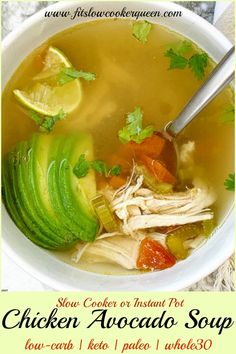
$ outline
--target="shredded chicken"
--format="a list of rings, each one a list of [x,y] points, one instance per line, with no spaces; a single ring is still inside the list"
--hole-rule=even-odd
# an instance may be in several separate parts
[[[95,243],[102,239],[107,238],[123,235],[122,233],[118,232],[115,232],[111,233],[104,233],[96,238],[96,241],[92,243],[87,242],[85,243],[79,243],[76,245],[77,251],[73,254],[72,259],[74,262],[78,263],[81,258],[86,251],[88,247],[89,247]]]
[[[194,223],[199,221],[208,220],[213,218],[213,214],[211,213],[200,213],[196,215],[174,215],[176,216],[168,215],[161,215],[155,214],[147,215],[143,215],[139,217],[130,217],[127,223],[127,231],[132,230],[132,231],[140,229],[144,229],[149,228],[166,226],[177,225],[181,225],[189,223]]]
[[[87,243],[82,250],[80,250],[74,255],[73,260],[76,262],[78,262],[82,256],[86,257],[86,261],[92,263],[98,263],[103,262],[114,263],[119,265],[127,269],[135,269],[138,256],[140,242],[132,238],[113,233],[113,235],[105,234],[99,237],[95,242],[91,243]]]
[[[133,174],[131,182],[130,179],[125,186],[116,193],[112,197],[107,195],[110,201],[112,209],[120,220],[123,222],[123,231],[124,233],[132,236],[135,230],[174,225],[180,225],[212,219],[213,217],[213,213],[208,207],[213,204],[216,198],[215,194],[212,189],[197,180],[193,182],[197,185],[193,189],[188,189],[184,192],[177,192],[165,195],[161,194],[156,194],[150,190],[142,187],[143,177],[141,176],[135,177]],[[134,209],[136,214],[134,216]]]
[[[139,207],[136,205],[131,205],[127,207],[128,214],[131,216],[137,216],[141,215],[141,211]]]
[[[182,225],[212,219],[214,214],[209,208],[214,202],[216,198],[214,191],[199,179],[193,181],[194,187],[183,192],[176,192],[168,194],[157,194],[143,186],[143,176],[136,175],[134,166],[130,177],[126,184],[119,189],[114,191],[111,187],[104,189],[103,193],[110,203],[111,208],[118,218],[118,228],[117,232],[100,234],[93,243],[78,244],[77,251],[72,258],[76,263],[84,256],[87,262],[106,262],[115,263],[127,269],[135,269],[138,256],[140,243],[147,236],[156,240],[166,247],[166,234],[156,232],[155,228],[177,225]],[[190,240],[186,240],[185,246],[192,251],[204,242],[207,238],[200,236]],[[194,150],[194,144],[186,146],[182,157],[186,159],[188,154]]]

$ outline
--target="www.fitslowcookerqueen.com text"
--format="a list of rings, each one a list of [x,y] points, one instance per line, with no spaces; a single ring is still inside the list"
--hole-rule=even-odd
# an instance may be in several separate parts
[[[143,18],[148,19],[146,18],[151,18],[166,17],[164,18],[173,17],[182,17],[182,11],[162,11],[132,10],[127,10],[126,6],[119,10],[96,10],[92,7],[88,9],[85,9],[79,6],[76,10],[70,11],[71,10],[51,11],[49,10],[45,11],[45,17],[50,18],[62,17],[67,18],[73,20],[77,18],[87,18],[85,17],[94,18],[131,18],[137,20]]]

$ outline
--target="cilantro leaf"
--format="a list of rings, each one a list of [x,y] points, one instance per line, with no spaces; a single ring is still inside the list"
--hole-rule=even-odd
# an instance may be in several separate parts
[[[134,139],[132,138],[134,137],[140,133],[142,129],[142,113],[140,107],[136,107],[134,111],[135,112],[132,112],[127,114],[126,125],[123,129],[118,132],[119,137],[122,143],[126,143]]]
[[[171,48],[165,52],[165,57],[171,58],[170,59],[170,64],[169,69],[174,69],[178,68],[179,69],[183,69],[187,66],[188,60],[181,55],[180,55],[177,53]]]
[[[184,57],[183,54],[185,54],[192,49],[192,44],[187,41],[183,41],[177,45],[176,44],[172,45],[172,47],[166,51],[164,55],[170,59],[170,64],[169,69],[184,69],[188,64],[188,66],[199,80],[204,78],[205,72],[205,68],[207,67],[208,63],[208,56],[205,52],[199,53],[193,55],[189,58]]]
[[[149,137],[153,134],[154,130],[154,126],[149,126],[144,129],[142,129],[142,121],[143,115],[141,110],[140,107],[136,107],[134,111],[135,112],[128,113],[127,116],[126,122],[126,126],[121,129],[118,133],[119,138],[122,143],[124,144],[129,142],[130,141],[134,141],[137,143],[141,143],[145,138]]]
[[[125,144],[132,140],[131,136],[127,127],[124,127],[123,129],[118,132],[119,139],[121,142],[121,143]]]
[[[43,131],[51,132],[53,128],[57,121],[59,121],[65,118],[66,116],[66,115],[62,108],[58,113],[57,115],[50,117],[45,117],[45,118],[40,125],[40,129]]]
[[[235,189],[235,173],[233,174],[229,174],[227,179],[225,180],[224,185],[226,189],[230,191],[234,191]]]
[[[88,173],[90,168],[91,169],[92,169],[98,173],[102,176],[103,174],[105,177],[114,176],[118,176],[121,172],[121,166],[119,165],[114,165],[114,166],[110,168],[104,161],[100,160],[87,161],[85,157],[85,154],[81,154],[83,155],[80,155],[79,159],[75,166],[74,165],[73,171],[78,178],[80,178],[85,177]]]
[[[235,107],[232,105],[231,105],[223,111],[220,117],[220,122],[224,123],[233,122],[234,122],[235,118]]]
[[[176,47],[175,52],[179,54],[180,55],[186,54],[188,52],[192,49],[192,45],[191,42],[184,40],[180,42]]]
[[[34,111],[30,111],[30,117],[40,126],[40,130],[45,132],[51,132],[56,122],[65,118],[66,117],[66,113],[65,113],[62,108],[56,115],[52,116],[42,116],[37,113]]]
[[[90,165],[91,167],[92,168],[101,175],[107,176],[108,174],[109,168],[104,161],[100,160],[95,160],[93,161],[92,161]]]
[[[112,176],[116,176],[120,175],[121,171],[121,166],[119,165],[114,165],[114,166],[110,168],[104,161],[100,160],[95,160],[90,163],[91,168],[92,168],[101,175],[103,175],[106,177]]]
[[[41,117],[34,111],[30,111],[29,114],[30,112],[30,116],[36,123],[36,124],[40,125],[42,122],[42,117]]]
[[[177,54],[179,55],[183,55],[187,53],[191,50],[192,50],[192,46],[191,42],[185,40],[181,40],[176,43],[176,42],[169,45],[165,45],[164,47],[166,51],[166,52],[171,49]]]
[[[133,23],[133,28],[132,33],[135,38],[139,40],[143,44],[147,42],[148,36],[150,31],[152,27],[152,24],[147,21],[138,21]]]
[[[120,175],[121,171],[121,166],[119,165],[115,165],[110,169],[109,174],[109,175],[113,176],[117,176]]]
[[[88,72],[83,71],[81,70],[79,71],[75,70],[77,69],[64,67],[65,68],[62,68],[58,76],[58,81],[60,85],[63,85],[69,82],[79,78],[82,78],[87,81],[91,81],[96,79],[96,74]]]
[[[79,178],[85,177],[88,174],[90,166],[90,163],[86,160],[85,155],[86,154],[81,154],[79,158],[77,163],[76,164],[73,169],[73,173]]]
[[[143,142],[142,141],[148,137],[152,136],[154,131],[154,130],[153,126],[150,125],[146,127],[142,130],[141,130],[140,134],[139,134],[135,136],[133,136],[132,140],[139,144]]]
[[[127,116],[127,124],[129,127],[129,131],[131,135],[139,134],[141,132],[142,128],[142,117],[143,115],[140,107],[136,107],[134,111],[135,112],[128,113]]]
[[[197,78],[200,80],[204,78],[205,72],[205,68],[207,67],[208,63],[208,56],[206,53],[203,53],[199,54],[195,54],[189,59],[188,64],[189,67]]]
[[[61,70],[58,75],[58,82],[60,86],[61,84],[61,86],[66,84],[74,80],[75,78],[72,77],[68,75]]]
[[[76,79],[77,78],[82,78],[88,81],[95,80],[96,78],[96,74],[89,72],[81,71],[83,70],[77,71],[76,69],[72,68],[63,68],[61,71],[66,75],[71,77],[72,78]]]

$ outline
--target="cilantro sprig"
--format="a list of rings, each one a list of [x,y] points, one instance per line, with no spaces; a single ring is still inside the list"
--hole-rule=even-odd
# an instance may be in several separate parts
[[[53,129],[55,124],[59,121],[65,119],[66,115],[66,113],[61,108],[57,115],[51,116],[42,116],[38,114],[34,111],[30,111],[30,117],[35,121],[37,125],[39,125],[41,131],[50,133]]]
[[[136,107],[134,111],[135,112],[128,113],[127,116],[126,122],[126,126],[121,129],[118,133],[118,134],[120,141],[124,144],[133,141],[139,144],[140,143],[146,138],[152,136],[154,131],[154,127],[151,125],[148,126],[143,129],[142,126],[143,115],[140,107]]]
[[[176,53],[171,47],[170,49],[166,51],[165,56],[166,58],[167,56],[170,60],[169,70],[172,69],[183,69],[187,66],[188,62],[188,60],[181,55]]]
[[[204,78],[205,74],[205,70],[208,64],[208,55],[204,52],[194,54],[190,57],[186,57],[186,55],[192,48],[192,44],[186,41],[182,41],[179,45],[173,45],[173,47],[168,49],[165,53],[164,55],[170,59],[170,62],[169,69],[185,69],[187,66],[191,70],[196,77],[197,79],[201,80]]]
[[[134,37],[140,41],[143,44],[147,42],[149,33],[152,27],[152,24],[147,21],[138,21],[133,23],[132,33]]]
[[[201,80],[204,78],[205,74],[205,68],[207,67],[208,63],[208,55],[205,53],[198,54],[200,53],[192,55],[188,61],[188,65],[189,67],[197,78],[200,80]]]
[[[189,52],[193,49],[191,42],[190,42],[186,40],[182,40],[168,45],[165,45],[164,48],[166,52],[170,49],[172,49],[176,54],[183,55]]]
[[[192,51],[192,46],[191,42],[184,40],[176,44],[175,48],[172,49],[176,50],[174,51],[181,55],[188,53],[191,49]]]
[[[88,161],[86,158],[85,154],[81,154],[78,160],[73,169],[73,173],[79,178],[81,178],[85,177],[88,173],[91,168],[102,176],[104,176],[107,178],[112,176],[116,176],[120,175],[121,171],[121,166],[119,165],[115,165],[111,167],[110,167],[102,160],[98,160]]]
[[[85,154],[81,154],[76,164],[73,169],[73,173],[79,178],[85,177],[88,173],[90,168],[90,164],[89,163],[86,159]]]
[[[81,78],[82,78],[87,81],[92,81],[96,79],[96,75],[95,73],[87,72],[81,70],[79,71],[73,68],[69,68],[65,67],[61,69],[58,75],[58,81],[60,85],[63,85],[76,79]]]
[[[225,180],[224,185],[226,189],[226,190],[230,191],[234,191],[235,189],[235,173],[231,174],[229,174],[227,179]]]

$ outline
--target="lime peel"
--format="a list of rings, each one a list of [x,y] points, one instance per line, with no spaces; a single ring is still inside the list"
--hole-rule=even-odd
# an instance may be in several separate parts
[[[82,91],[80,83],[78,79],[76,79],[62,86],[55,85],[51,86],[46,82],[37,81],[28,91],[16,89],[13,91],[15,96],[22,105],[29,109],[46,116],[54,116],[62,109],[66,114],[70,113],[76,109],[81,101]],[[38,75],[38,79],[40,76],[46,78],[54,75],[57,76],[61,69],[67,67],[72,67],[72,65],[63,53],[58,49],[51,46],[48,50],[45,59],[44,67]]]

